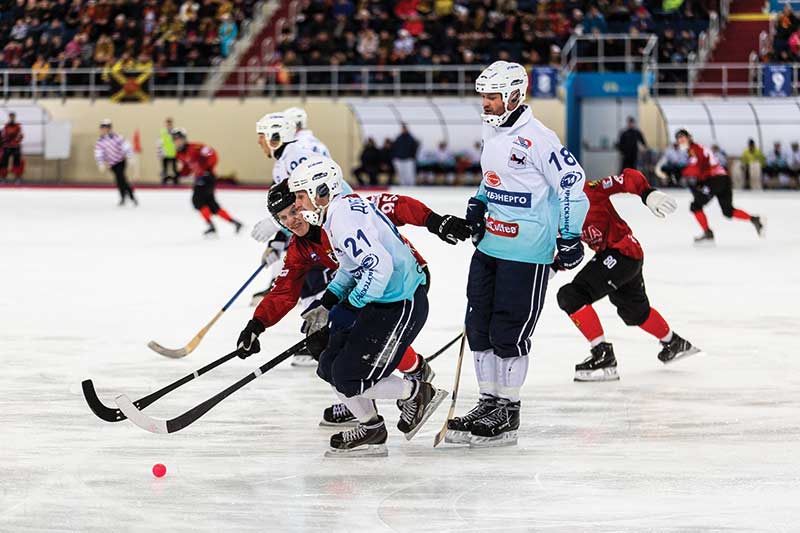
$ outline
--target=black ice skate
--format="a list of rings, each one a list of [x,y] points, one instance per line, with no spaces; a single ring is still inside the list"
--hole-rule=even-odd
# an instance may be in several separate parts
[[[497,407],[497,398],[493,396],[479,398],[477,405],[463,416],[454,418],[448,421],[447,430],[444,441],[452,444],[469,444],[471,439],[471,428],[473,423],[487,415]]]
[[[375,456],[384,457],[388,455],[388,451],[385,445],[387,438],[387,433],[383,418],[378,415],[375,421],[367,424],[359,423],[355,428],[332,435],[330,441],[330,449],[325,453],[325,457],[362,457]]]
[[[751,216],[750,221],[755,228],[759,237],[764,237],[764,222],[762,221],[760,216]]]
[[[401,410],[400,419],[397,425],[398,429],[405,434],[406,440],[411,440],[430,416],[448,395],[447,391],[433,387],[430,383],[418,381],[415,391],[409,399],[404,401],[398,401],[398,406]]]
[[[617,363],[614,354],[612,344],[603,342],[591,349],[591,355],[581,363],[575,366],[575,372],[574,381],[582,382],[601,381],[610,381],[619,380],[617,369]]]
[[[474,422],[471,427],[471,434],[470,447],[485,447],[508,446],[517,444],[517,432],[520,421],[520,402],[511,402],[507,400],[499,399],[496,408],[483,418]]]
[[[694,346],[688,341],[679,336],[678,334],[673,332],[672,339],[668,342],[660,341],[662,345],[662,349],[658,355],[658,359],[665,364],[670,363],[678,359],[699,353],[701,350]]]
[[[204,236],[209,237],[216,236],[217,232],[215,226],[209,222],[209,226],[203,233]]]
[[[405,379],[431,383],[436,374],[425,359],[421,356],[419,356],[419,364],[416,370],[404,374]]]
[[[709,229],[699,236],[694,238],[695,245],[705,246],[714,244],[714,235],[713,231]]]
[[[349,410],[346,405],[342,403],[338,403],[326,408],[323,414],[323,418],[318,425],[323,426],[351,426],[357,424],[357,419]]]
[[[235,227],[235,233],[238,234],[241,230],[243,226],[243,225],[241,222],[234,220],[233,223]]]

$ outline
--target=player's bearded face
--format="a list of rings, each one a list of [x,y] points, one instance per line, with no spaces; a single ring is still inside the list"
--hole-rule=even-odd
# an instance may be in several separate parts
[[[501,116],[505,111],[505,105],[502,99],[502,95],[499,93],[482,93],[482,106],[484,114]]]
[[[310,224],[303,218],[300,212],[295,205],[293,205],[286,208],[278,213],[278,221],[293,233],[301,237],[307,234],[310,228]]]

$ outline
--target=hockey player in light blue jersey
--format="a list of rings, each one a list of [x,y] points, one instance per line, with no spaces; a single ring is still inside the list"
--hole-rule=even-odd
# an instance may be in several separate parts
[[[317,374],[333,386],[336,393],[359,421],[357,428],[332,435],[328,455],[387,455],[385,445],[387,434],[383,419],[377,412],[374,399],[396,399],[402,412],[397,426],[410,440],[447,394],[424,381],[404,379],[392,374],[407,348],[416,337],[427,319],[428,309],[424,274],[413,253],[396,228],[373,204],[354,194],[345,196],[341,190],[341,169],[329,158],[311,157],[297,168],[289,178],[289,189],[297,195],[295,205],[309,223],[320,226],[327,235],[340,266],[322,297],[303,313],[305,331],[310,334],[328,324],[331,338],[320,358]]]
[[[588,201],[583,191],[584,171],[576,159],[552,131],[537,120],[524,102],[528,85],[528,74],[520,64],[497,61],[484,70],[476,81],[476,91],[482,96],[483,118],[481,167],[483,178],[476,196],[469,200],[466,219],[473,227],[473,242],[478,246],[471,261],[467,291],[466,334],[473,354],[480,392],[478,405],[463,416],[449,421],[446,441],[481,446],[515,444],[519,425],[520,390],[527,374],[532,334],[543,305],[550,267],[554,262],[558,268],[572,269],[578,266],[583,258],[583,248],[580,239],[583,221],[588,210]]]
[[[307,120],[307,116],[301,108],[290,108],[283,112],[267,114],[257,121],[256,128],[259,145],[267,157],[275,159],[273,170],[273,184],[279,184],[286,180],[297,167],[309,158],[315,156],[329,156],[327,147],[312,135],[297,136],[300,131],[298,124],[303,123]],[[262,262],[268,265],[276,264],[273,269],[280,271],[290,233],[276,224],[273,217],[269,216],[255,224],[251,234],[257,241],[268,244],[262,256]],[[310,298],[323,291],[329,280],[324,270],[320,268],[308,273],[301,298]],[[316,367],[316,362],[310,354],[300,353],[293,358],[292,366]],[[256,306],[269,289],[254,294],[251,303]],[[343,181],[342,185],[345,195],[354,192],[347,182]]]

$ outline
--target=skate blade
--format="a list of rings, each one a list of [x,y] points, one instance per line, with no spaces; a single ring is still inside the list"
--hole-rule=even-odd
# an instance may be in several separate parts
[[[406,440],[410,441],[414,437],[431,415],[445,399],[449,395],[448,391],[441,389],[436,389],[436,393],[431,401],[427,406],[419,423],[407,433],[405,435]]]
[[[342,449],[329,448],[325,453],[325,457],[342,458],[376,457],[388,457],[388,450],[385,444],[373,444],[371,445],[366,445],[351,449],[342,450]]]
[[[472,435],[469,444],[471,448],[485,448],[511,446],[516,445],[518,442],[517,430],[513,431],[509,431],[493,437],[487,437]]]
[[[589,382],[612,381],[616,381],[620,379],[616,367],[610,367],[608,368],[592,370],[575,370],[574,382]]]
[[[694,241],[694,246],[700,248],[714,248],[716,243],[712,240],[704,240],[702,241]]]
[[[673,363],[678,360],[694,355],[700,354],[704,355],[704,352],[700,349],[693,346],[693,347],[683,352],[678,353],[676,356],[671,359],[661,362],[666,365]]]
[[[448,430],[445,435],[444,442],[452,444],[470,444],[471,438],[471,434],[467,431]]]
[[[291,362],[291,366],[296,367],[304,367],[309,368],[314,367],[315,369],[318,365],[317,361],[311,356],[294,356]]]
[[[357,425],[358,421],[355,419],[339,423],[327,421],[323,419],[319,423],[319,427],[354,427]]]

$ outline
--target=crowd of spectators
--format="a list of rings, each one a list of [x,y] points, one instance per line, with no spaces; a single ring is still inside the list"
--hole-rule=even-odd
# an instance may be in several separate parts
[[[229,54],[244,21],[252,16],[256,0],[0,0],[0,69],[31,69],[39,85],[59,85],[67,75],[66,83],[77,85],[89,83],[87,77],[72,70],[88,67],[101,67],[106,70],[102,81],[108,81],[112,72],[155,72],[157,83],[175,83],[166,73],[157,73],[158,68],[211,65]],[[17,75],[8,80],[11,85],[25,86],[30,84],[30,76]],[[65,74],[56,73],[57,69],[67,69]]]
[[[480,72],[481,67],[497,59],[520,62],[529,68],[535,66],[561,66],[561,49],[572,34],[626,33],[635,37],[652,33],[659,34],[664,43],[659,49],[659,60],[670,62],[685,62],[697,45],[697,35],[708,23],[708,3],[697,0],[608,0],[590,1],[568,0],[361,0],[302,0],[295,23],[286,26],[277,43],[276,67],[317,66],[426,66],[475,65],[467,74],[467,83]],[[620,40],[606,40],[605,55],[624,55],[624,43]],[[437,71],[434,81],[439,85],[458,81],[456,72]],[[330,84],[330,75],[323,73],[309,73],[307,82],[311,84]],[[375,72],[369,82],[386,84],[392,80],[390,72]],[[360,73],[339,73],[339,83],[359,82]],[[422,74],[404,73],[404,82],[422,82]],[[626,64],[613,62],[603,67],[607,70],[625,70]],[[647,42],[641,38],[632,48],[632,54],[640,53]],[[587,44],[581,53],[587,56],[597,52],[597,45]],[[284,84],[293,79],[285,74],[279,78]]]
[[[774,30],[774,34],[771,48],[763,58],[764,62],[785,63],[800,62],[800,19],[792,10],[791,4],[786,3],[782,11],[775,19]]]

